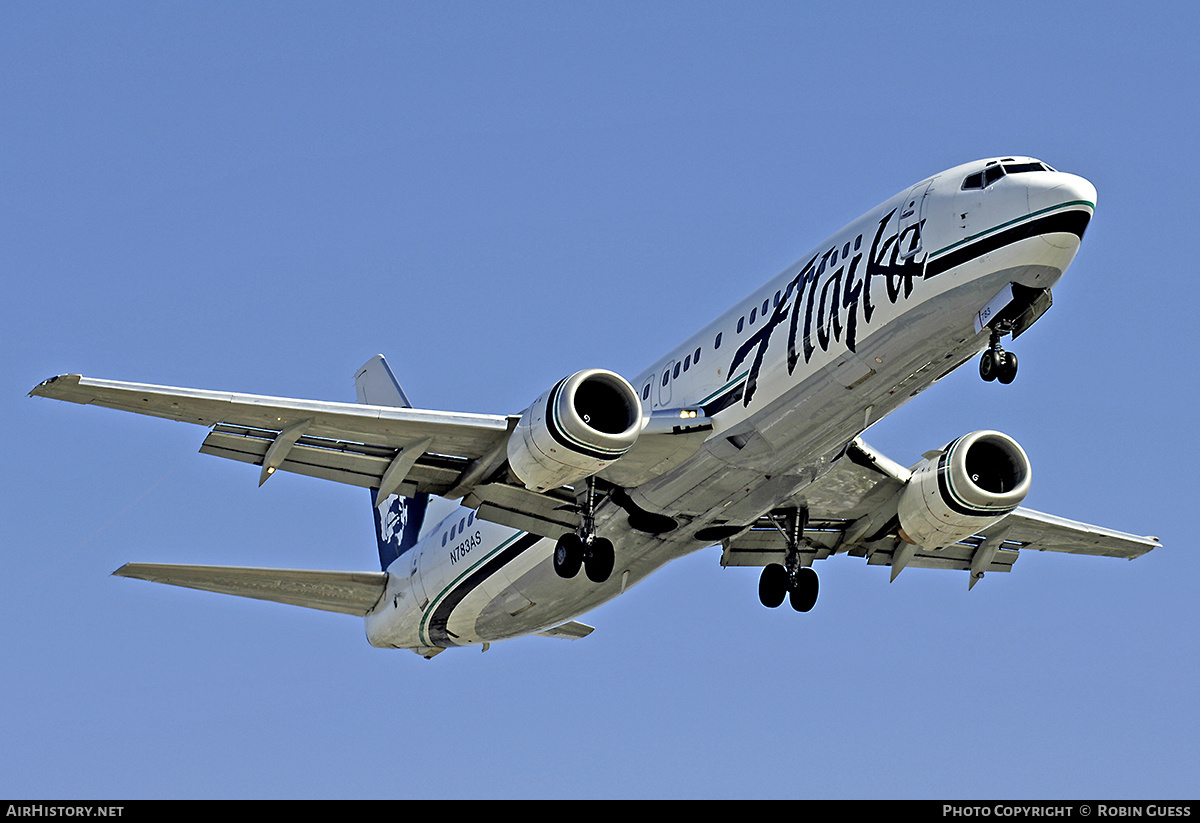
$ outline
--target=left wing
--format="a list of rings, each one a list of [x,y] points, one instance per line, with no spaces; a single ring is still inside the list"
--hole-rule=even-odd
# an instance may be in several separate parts
[[[799,553],[802,566],[838,553],[866,558],[868,565],[891,565],[893,580],[906,566],[970,571],[970,587],[987,571],[1009,571],[1023,549],[1133,559],[1161,546],[1158,538],[1124,533],[1018,507],[995,522],[952,544],[938,548],[926,548],[900,538],[897,500],[913,473],[873,450],[857,437],[830,471],[813,482],[803,493],[810,515]],[[757,566],[783,562],[788,543],[775,518],[764,517],[740,534],[723,541],[722,565]]]

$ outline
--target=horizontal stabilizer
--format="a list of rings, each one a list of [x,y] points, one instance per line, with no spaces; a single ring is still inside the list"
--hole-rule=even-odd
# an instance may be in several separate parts
[[[358,572],[163,564],[129,563],[114,571],[114,575],[178,586],[361,616],[369,612],[380,599],[385,589],[387,577],[385,572]]]
[[[561,625],[538,633],[538,636],[571,639],[577,639],[585,637],[594,631],[594,627],[574,621],[572,621]]]

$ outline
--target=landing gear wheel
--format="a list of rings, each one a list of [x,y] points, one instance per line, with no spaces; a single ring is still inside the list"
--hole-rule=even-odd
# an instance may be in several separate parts
[[[1003,356],[998,352],[991,348],[983,353],[979,365],[979,370],[981,378],[987,382],[991,382],[997,379],[1003,372]]]
[[[996,378],[1001,384],[1010,384],[1014,380],[1017,373],[1017,357],[1012,351],[1004,352]]]
[[[1017,370],[1017,358],[1013,353],[1004,351],[1001,341],[1004,334],[1015,333],[1013,321],[996,321],[991,328],[988,348],[982,355],[979,365],[980,376],[985,382],[998,381],[1003,384],[1011,383],[1015,378]]]
[[[799,612],[808,612],[813,608],[818,597],[819,585],[818,576],[812,568],[806,567],[798,570],[795,578],[788,590],[789,601],[793,609]]]
[[[769,608],[774,608],[780,606],[788,592],[789,582],[787,571],[781,564],[770,564],[765,566],[760,577],[759,588],[760,603]]]
[[[584,555],[584,547],[580,538],[575,533],[568,533],[559,538],[556,544],[553,559],[553,563],[555,571],[559,577],[567,579],[573,578],[578,572],[583,561]]]
[[[595,538],[585,554],[584,561],[585,572],[588,579],[595,583],[605,582],[610,576],[614,567],[615,555],[613,544],[605,538]]]

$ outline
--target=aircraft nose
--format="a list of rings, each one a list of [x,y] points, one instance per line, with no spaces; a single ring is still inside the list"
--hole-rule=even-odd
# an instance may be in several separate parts
[[[1048,232],[1041,235],[1044,242],[1058,249],[1074,250],[1078,248],[1078,243],[1094,209],[1096,200],[1096,189],[1087,179],[1076,175],[1058,172],[1047,172],[1030,175],[1027,185],[1029,212],[1031,216],[1042,215],[1049,217],[1060,209],[1059,214],[1069,212],[1076,215],[1076,220],[1083,220],[1082,225],[1069,232]],[[1080,206],[1087,214],[1080,212]],[[1075,208],[1063,209],[1068,206]]]
[[[1033,214],[1070,203],[1084,203],[1094,209],[1097,195],[1095,187],[1085,178],[1073,174],[1058,172],[1047,172],[1033,175],[1027,182],[1029,213]]]

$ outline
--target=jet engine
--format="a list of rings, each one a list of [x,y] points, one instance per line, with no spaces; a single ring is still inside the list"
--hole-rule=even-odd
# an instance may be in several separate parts
[[[625,379],[609,370],[592,369],[578,372],[562,380],[540,396],[524,413],[508,442],[507,453],[511,470],[527,488],[539,492],[574,483],[599,472],[621,457],[633,446],[643,426],[642,406],[637,393]]]
[[[900,496],[898,509],[901,539],[929,549],[943,548],[979,532],[1008,514],[1022,502],[1030,487],[1031,468],[1026,454],[1016,441],[1004,434],[993,431],[977,431],[958,438],[938,453],[930,455],[914,469]]]

